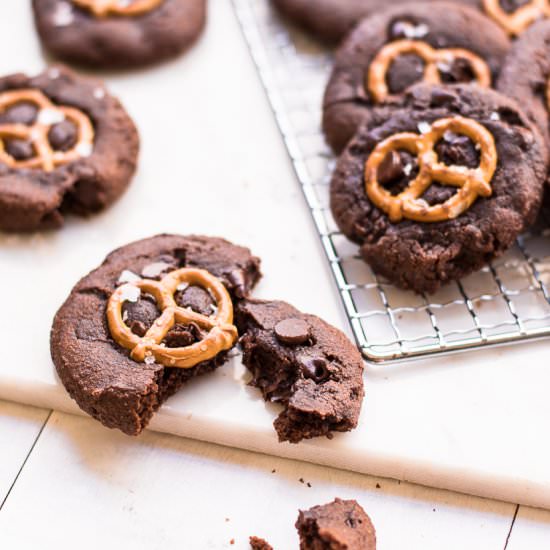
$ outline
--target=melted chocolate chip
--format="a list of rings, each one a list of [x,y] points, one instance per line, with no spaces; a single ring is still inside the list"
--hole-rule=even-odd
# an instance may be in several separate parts
[[[445,90],[441,88],[436,88],[432,91],[431,98],[431,106],[436,107],[443,106],[448,104],[452,104],[457,98],[455,93],[449,90]]]
[[[448,200],[456,193],[456,189],[451,186],[445,186],[437,182],[433,182],[423,195],[422,198],[429,206],[434,206],[440,204],[442,204]]]
[[[142,338],[147,331],[153,324],[156,319],[161,316],[155,300],[152,296],[145,294],[136,302],[131,302],[127,301],[123,303],[122,310],[123,320],[133,333]]]
[[[244,270],[238,269],[239,270],[234,270],[228,275],[229,281],[233,284],[234,288],[234,293],[236,297],[240,298],[244,298],[246,295],[246,281],[244,273]]]
[[[442,62],[437,64],[443,83],[448,84],[467,83],[475,80],[475,75],[471,63],[467,60],[463,58],[455,58],[448,62]]]
[[[183,290],[177,291],[174,297],[177,304],[181,307],[186,308],[190,307],[194,311],[201,314],[211,316],[215,311],[215,301],[206,290],[198,286],[189,286]]]
[[[300,366],[304,377],[313,380],[317,383],[325,382],[330,377],[330,373],[328,369],[328,363],[323,357],[308,357],[300,358]]]
[[[500,0],[500,4],[503,10],[507,13],[511,14],[518,10],[521,7],[528,3],[531,0]]]
[[[277,339],[284,344],[297,345],[304,344],[309,341],[310,335],[310,329],[308,323],[302,319],[290,318],[277,323],[274,329]]]
[[[422,59],[416,55],[412,54],[405,54],[397,57],[389,68],[387,75],[387,82],[389,90],[391,94],[397,94],[402,92],[412,85],[422,80],[424,73],[424,63]]]
[[[74,147],[77,141],[77,128],[70,120],[65,120],[51,127],[48,134],[48,139],[54,150],[61,151],[66,151]]]
[[[464,166],[471,168],[478,168],[480,160],[480,155],[473,142],[466,136],[449,131],[444,134],[443,139],[438,142],[435,149],[440,161],[447,165]]]
[[[7,109],[2,113],[0,115],[0,123],[9,123],[31,125],[35,122],[38,114],[38,109],[34,104],[27,102],[21,102]]]
[[[16,139],[5,140],[5,147],[6,151],[10,156],[19,161],[29,159],[35,156],[35,151],[33,145],[30,141]]]
[[[418,172],[418,163],[416,158],[407,151],[391,151],[386,156],[380,165],[378,169],[377,175],[379,183],[387,189],[392,195],[396,195],[403,191],[410,181],[415,178]]]
[[[174,325],[167,334],[164,340],[164,344],[169,348],[186,347],[191,345],[200,340],[202,336],[200,328],[194,323],[190,323],[186,325],[180,324]]]

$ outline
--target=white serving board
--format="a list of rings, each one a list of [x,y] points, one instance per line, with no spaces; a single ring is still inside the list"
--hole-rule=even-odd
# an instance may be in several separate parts
[[[228,0],[210,0],[210,18],[207,32],[194,50],[179,60],[141,72],[105,75],[111,90],[121,98],[140,128],[143,150],[137,177],[126,195],[111,210],[89,220],[72,220],[58,233],[27,236],[0,235],[0,268],[2,287],[0,398],[73,412],[79,412],[57,379],[49,355],[49,330],[53,315],[79,277],[95,267],[111,249],[133,240],[161,232],[217,234],[246,245],[262,257],[265,276],[256,293],[259,297],[285,299],[303,310],[318,314],[349,332],[330,273],[267,102]],[[365,379],[367,394],[359,428],[355,432],[293,446],[278,443],[271,425],[278,410],[262,401],[258,392],[246,386],[246,375],[237,358],[213,375],[194,381],[166,404],[153,420],[152,429],[208,441],[510,501],[550,508],[550,447],[547,434],[550,378],[548,341],[393,366],[367,366]],[[0,73],[40,70],[47,61],[42,55],[33,30],[29,2],[5,0],[0,4],[0,47],[11,54],[0,57]]]

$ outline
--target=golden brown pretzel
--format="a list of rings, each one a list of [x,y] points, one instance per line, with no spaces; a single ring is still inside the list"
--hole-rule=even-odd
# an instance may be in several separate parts
[[[33,89],[23,89],[25,90],[8,91],[0,93],[0,113],[17,104],[22,102],[34,104],[39,109],[36,122],[30,126],[18,123],[8,124],[0,124],[0,161],[12,169],[40,168],[46,171],[52,171],[55,167],[75,161],[84,156],[90,155],[93,149],[94,135],[93,125],[88,117],[78,109],[53,104],[41,91]],[[56,151],[51,147],[48,137],[48,132],[54,124],[65,119],[71,121],[77,128],[78,136],[75,145],[67,151]],[[15,139],[28,141],[32,143],[36,156],[19,161],[6,152],[4,139]]]
[[[164,0],[73,0],[73,3],[90,11],[97,17],[102,17],[110,15],[129,16],[135,16],[144,14],[158,7]]]
[[[474,203],[478,196],[487,197],[491,196],[492,190],[490,183],[496,170],[498,157],[493,136],[486,128],[474,120],[458,116],[439,120],[432,124],[429,131],[422,135],[411,133],[395,134],[378,144],[371,154],[365,166],[365,182],[367,195],[374,205],[386,213],[392,222],[399,222],[404,218],[420,222],[438,222],[456,218],[468,209]],[[400,194],[394,196],[378,182],[378,169],[388,153],[404,149],[418,158],[419,173]],[[472,169],[460,166],[448,166],[439,162],[435,148],[447,131],[467,136],[480,148],[480,164],[478,168]],[[421,198],[434,181],[459,188],[455,195],[442,204],[431,206]]]
[[[517,9],[512,13],[507,13],[502,7],[499,0],[483,0],[484,8],[487,14],[501,26],[508,34],[516,36],[520,34],[539,18],[550,17],[550,0],[531,0]]]
[[[161,281],[145,279],[122,285],[110,297],[107,308],[107,316],[110,332],[115,341],[125,348],[131,350],[130,357],[136,361],[143,362],[150,356],[160,364],[171,367],[190,368],[202,362],[213,358],[221,352],[231,348],[237,340],[238,334],[233,322],[233,305],[229,294],[220,280],[204,270],[192,268],[183,268],[167,274]],[[143,337],[134,334],[124,321],[122,315],[122,306],[128,298],[128,293],[137,291],[152,294],[162,315],[156,320]],[[203,315],[177,305],[174,298],[174,294],[182,284],[202,287],[210,293],[216,301],[217,311],[214,316]],[[161,344],[171,328],[177,323],[191,323],[195,323],[201,328],[209,331],[207,337],[189,346],[176,348],[169,348]]]
[[[383,102],[390,94],[387,83],[387,74],[391,65],[399,55],[413,54],[421,58],[425,65],[423,81],[430,84],[437,84],[442,82],[438,66],[442,63],[449,63],[458,58],[465,59],[470,63],[478,85],[489,88],[491,84],[491,72],[485,61],[475,54],[465,49],[458,48],[442,49],[436,49],[423,41],[405,39],[389,43],[381,49],[370,64],[367,76],[367,88],[376,103]]]

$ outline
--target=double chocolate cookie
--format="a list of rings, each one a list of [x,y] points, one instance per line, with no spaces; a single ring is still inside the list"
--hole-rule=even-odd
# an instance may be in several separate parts
[[[117,428],[129,435],[137,435],[144,429],[159,406],[190,379],[216,369],[226,361],[227,353],[237,342],[237,330],[233,323],[233,307],[246,297],[260,277],[259,261],[248,249],[234,245],[222,239],[197,236],[161,235],[122,247],[110,254],[100,267],[82,279],[75,287],[55,317],[51,334],[51,354],[60,378],[71,396],[83,410],[110,428]]]
[[[337,53],[334,68],[325,93],[323,108],[323,127],[328,143],[339,153],[353,136],[360,125],[368,121],[373,109],[385,108],[390,112],[392,106],[410,86],[421,82],[451,85],[462,83],[475,83],[483,87],[491,87],[496,80],[511,43],[504,31],[477,10],[456,4],[434,3],[405,3],[382,11],[362,21],[349,36]]]
[[[63,60],[98,67],[113,67],[128,68],[153,63],[179,54],[193,44],[203,30],[206,19],[206,0],[88,0],[33,0],[35,22],[44,47],[52,54]]]
[[[546,20],[537,23],[524,33],[514,44],[507,57],[497,85],[498,90],[521,103],[523,110],[531,120],[535,122],[545,139],[546,145],[550,150],[550,21]]]
[[[287,17],[322,40],[333,43],[339,41],[363,18],[377,13],[386,8],[389,3],[383,0],[272,0],[273,4]],[[390,4],[398,4],[427,2],[431,4],[440,2],[443,0],[400,0],[396,2],[390,2]],[[482,0],[446,0],[451,2],[478,7]]]
[[[336,498],[333,502],[325,505],[317,506],[305,511],[300,511],[296,526],[300,539],[300,550],[338,549],[359,550],[376,550],[376,536],[375,529],[369,517],[361,506],[354,500],[343,500]]]
[[[343,432],[356,428],[364,394],[362,374],[364,365],[358,350],[343,333],[315,316],[302,313],[287,303],[276,301],[245,300],[237,305],[236,321],[241,337],[244,364],[252,374],[251,385],[260,389],[265,400],[281,404],[285,408],[275,421],[274,425],[280,440],[296,443],[302,440],[319,436],[329,436],[336,431]]]
[[[340,158],[331,185],[331,208],[338,225],[347,237],[361,245],[361,254],[376,272],[401,287],[419,292],[435,292],[443,283],[458,279],[478,269],[508,249],[520,233],[533,223],[540,206],[546,173],[545,148],[540,134],[514,101],[491,90],[483,90],[474,85],[440,86],[419,85],[410,89],[403,98],[399,108],[388,120],[383,116],[360,129]]]
[[[62,225],[66,214],[86,215],[101,210],[117,199],[127,187],[135,171],[139,148],[139,139],[135,126],[117,99],[109,95],[101,82],[80,77],[62,67],[52,67],[37,77],[15,74],[0,79],[0,231],[28,231],[57,228]]]

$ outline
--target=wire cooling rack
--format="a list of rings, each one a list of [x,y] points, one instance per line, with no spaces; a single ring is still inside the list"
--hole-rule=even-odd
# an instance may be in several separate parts
[[[331,54],[282,22],[272,10],[268,0],[232,0],[246,39],[259,72],[331,267],[357,342],[366,359],[375,362],[396,361],[434,354],[450,353],[469,349],[528,340],[550,335],[550,229],[538,229],[522,236],[515,247],[504,256],[478,272],[445,287],[434,295],[422,296],[398,289],[374,273],[359,257],[358,248],[338,231],[329,209],[329,183],[335,160],[325,144],[320,127],[322,97],[331,66]]]

